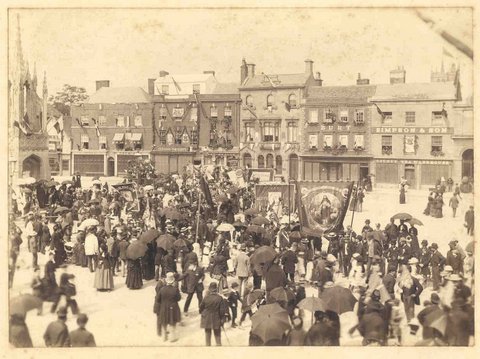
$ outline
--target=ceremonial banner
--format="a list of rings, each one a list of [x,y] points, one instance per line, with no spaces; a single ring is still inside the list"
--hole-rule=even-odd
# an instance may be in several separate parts
[[[274,174],[274,170],[271,168],[259,168],[255,169],[250,169],[249,174],[249,180],[253,180],[258,179],[259,182],[269,182],[273,181]]]
[[[288,201],[288,184],[279,184],[273,183],[271,184],[259,184],[255,185],[255,205],[257,209],[261,211],[265,211],[268,209],[273,209],[277,213],[279,212],[279,208],[288,207],[289,202]],[[290,185],[290,207],[292,213],[295,207],[295,189],[293,185]]]
[[[351,193],[353,186],[353,182],[337,181],[339,182],[298,182],[297,187],[298,193],[297,198],[299,209],[304,209],[299,211],[300,220],[302,227],[307,227],[316,231],[325,232],[335,231],[343,228],[343,223],[350,199]]]
[[[122,183],[120,184],[112,185],[116,190],[120,192],[121,195],[125,198],[128,203],[127,208],[128,206],[127,212],[130,211],[138,211],[141,209],[140,208],[137,191],[134,183]]]

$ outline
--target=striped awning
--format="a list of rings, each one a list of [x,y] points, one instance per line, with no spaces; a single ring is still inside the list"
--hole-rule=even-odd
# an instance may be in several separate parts
[[[133,142],[141,142],[142,138],[142,133],[132,133],[131,135],[131,139],[129,139]]]
[[[116,133],[113,138],[112,142],[122,142],[124,139],[124,133]]]

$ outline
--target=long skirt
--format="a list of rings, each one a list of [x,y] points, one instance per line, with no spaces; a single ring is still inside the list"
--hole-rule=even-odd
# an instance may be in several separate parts
[[[82,267],[87,267],[88,265],[88,259],[86,255],[85,254],[85,250],[83,242],[79,247],[78,258],[78,265],[80,265]]]
[[[143,286],[142,275],[142,271],[140,258],[136,260],[127,260],[127,271],[126,284],[129,289],[139,289]]]
[[[406,203],[405,192],[400,192],[399,201],[400,204],[404,204]]]
[[[94,287],[99,290],[113,290],[114,288],[113,276],[112,271],[108,268],[104,268],[103,266],[99,267],[96,268],[94,283]]]

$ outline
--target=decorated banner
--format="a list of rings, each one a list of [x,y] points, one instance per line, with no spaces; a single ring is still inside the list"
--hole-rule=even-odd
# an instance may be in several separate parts
[[[324,232],[336,231],[343,228],[343,221],[347,210],[353,186],[353,182],[337,181],[339,182],[297,182],[297,188],[298,192],[297,199],[297,205],[301,210],[300,212],[301,226],[317,231]]]
[[[288,208],[289,203],[288,198],[289,193],[288,184],[283,184],[273,183],[271,184],[265,183],[255,185],[255,205],[258,210],[262,211],[266,211],[269,209],[273,209],[275,213],[282,213],[281,209]],[[290,204],[291,212],[293,212],[295,207],[295,189],[293,185],[290,185]]]
[[[404,144],[405,153],[415,153],[415,135],[405,135]]]
[[[249,180],[252,181],[258,179],[259,182],[269,182],[273,181],[274,173],[274,169],[272,168],[259,168],[255,169],[250,169],[249,174]]]
[[[127,207],[127,212],[130,211],[139,211],[140,209],[139,201],[135,183],[122,183],[120,184],[112,185],[125,199],[128,202]]]

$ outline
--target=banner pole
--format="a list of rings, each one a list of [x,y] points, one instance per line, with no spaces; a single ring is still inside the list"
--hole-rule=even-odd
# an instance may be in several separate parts
[[[197,216],[196,226],[195,235],[195,243],[198,243],[198,235],[200,218],[200,214],[201,198],[202,194],[200,190],[199,192],[198,195],[198,199]]]
[[[355,198],[354,203],[352,208],[352,212],[351,225],[350,223],[351,230],[349,234],[349,240],[351,240],[351,238],[353,230],[353,225],[355,210],[357,203],[357,199],[358,199],[357,195],[358,189],[358,182],[357,180],[357,185],[355,189]]]

